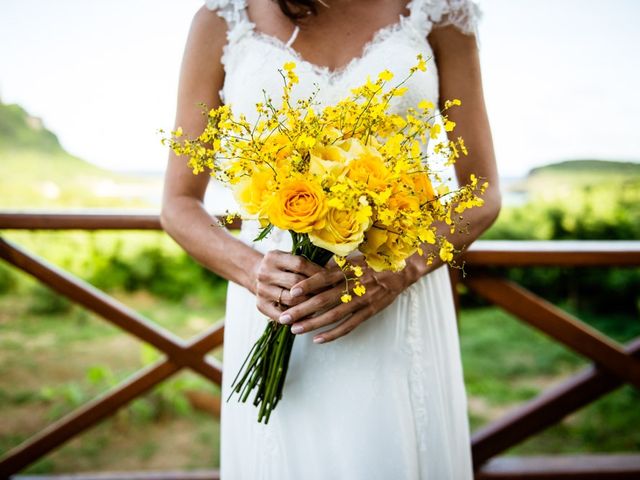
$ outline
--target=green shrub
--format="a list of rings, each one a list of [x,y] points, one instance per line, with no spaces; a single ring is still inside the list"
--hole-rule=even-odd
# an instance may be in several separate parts
[[[29,305],[29,312],[40,315],[56,314],[69,312],[71,310],[72,306],[71,302],[57,293],[46,287],[40,284],[35,284],[30,289],[30,295],[31,299]]]
[[[605,183],[594,185],[584,185],[569,192],[562,198],[554,197],[544,200],[534,196],[527,205],[504,208],[496,224],[483,235],[482,239],[521,240],[640,240],[640,181],[631,179],[621,184]],[[640,300],[640,268],[575,268],[542,267],[538,268],[515,268],[494,270],[498,273],[518,283],[551,301],[565,303],[581,310],[601,312],[616,312],[637,313]],[[466,305],[478,303],[466,298]]]
[[[17,278],[14,272],[10,271],[12,267],[0,264],[0,294],[4,294],[8,293],[12,291],[16,288],[17,282]]]
[[[218,289],[226,284],[226,280],[196,263],[184,252],[170,253],[157,246],[144,247],[131,256],[124,255],[120,246],[104,257],[94,252],[93,270],[88,280],[99,288],[107,290],[123,289],[127,291],[133,291],[146,290],[156,295],[173,300],[183,300],[187,295],[202,293],[204,289],[209,291]]]

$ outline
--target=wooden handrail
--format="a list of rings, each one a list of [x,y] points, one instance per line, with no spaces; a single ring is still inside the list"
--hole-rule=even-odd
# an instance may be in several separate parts
[[[640,454],[615,454],[603,455],[593,454],[587,455],[580,455],[506,457],[493,460],[483,467],[476,477],[477,480],[594,480],[638,480],[638,467],[640,463]]]
[[[101,212],[72,213],[32,212],[24,211],[18,212],[2,211],[0,215],[0,229],[33,230],[68,230],[72,229],[85,230],[110,230],[114,229],[149,230],[158,230],[162,229],[159,215],[147,213],[121,213],[105,211]]]
[[[522,241],[516,240],[502,241],[480,240],[473,243],[461,258],[470,266],[502,266],[506,267],[523,266],[629,266],[640,265],[640,241],[571,241]],[[79,213],[23,212],[1,211],[0,216],[0,230],[162,230],[159,215],[155,214],[102,212]],[[241,220],[236,220],[227,227],[233,229],[240,228]],[[222,221],[223,216],[216,216],[217,220]]]
[[[491,267],[550,266],[640,266],[640,241],[602,240],[542,240],[538,241],[520,240],[495,241],[489,240],[480,240],[473,243],[463,256],[463,260],[470,265]]]
[[[160,215],[153,213],[120,213],[108,211],[97,212],[93,211],[82,213],[60,213],[29,211],[12,212],[8,211],[0,211],[0,229],[13,230],[162,230]],[[237,219],[226,227],[230,229],[238,229],[242,223]],[[216,220],[222,222],[224,218],[223,216],[214,216]]]

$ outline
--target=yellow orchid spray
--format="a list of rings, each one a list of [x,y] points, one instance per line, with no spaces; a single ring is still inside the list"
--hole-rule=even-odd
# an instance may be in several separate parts
[[[276,227],[290,232],[293,242],[292,252],[324,266],[332,256],[345,275],[345,289],[341,297],[342,302],[351,302],[352,294],[363,296],[366,291],[360,280],[362,267],[348,263],[348,256],[357,252],[363,256],[367,266],[377,271],[388,270],[397,271],[404,268],[406,259],[417,252],[429,263],[437,256],[445,262],[453,263],[455,248],[435,227],[443,222],[454,230],[463,210],[484,204],[481,195],[489,185],[472,175],[468,183],[454,190],[447,187],[429,159],[424,147],[428,139],[439,139],[442,127],[447,132],[454,131],[455,123],[447,118],[446,111],[461,104],[459,99],[447,100],[439,113],[428,100],[421,101],[401,115],[390,112],[390,101],[406,92],[405,82],[418,70],[426,70],[426,60],[418,54],[417,61],[403,81],[389,88],[393,73],[384,69],[373,82],[370,78],[337,104],[320,107],[315,100],[317,92],[292,104],[291,92],[298,80],[293,62],[286,62],[280,72],[283,79],[282,103],[278,107],[266,94],[263,102],[256,104],[257,120],[251,124],[244,115],[235,115],[228,105],[205,111],[209,122],[196,139],[186,139],[180,127],[164,140],[177,155],[186,157],[194,174],[206,172],[229,186],[243,212],[243,217],[259,220],[262,228],[255,241],[263,239]],[[263,334],[251,350],[232,385],[231,396],[237,393],[244,403],[255,390],[254,403],[259,408],[258,421],[266,422],[281,397],[289,359],[295,337],[288,326],[269,321]],[[462,138],[437,142],[433,150],[450,164],[468,152]],[[423,248],[425,244],[434,245],[427,252]]]

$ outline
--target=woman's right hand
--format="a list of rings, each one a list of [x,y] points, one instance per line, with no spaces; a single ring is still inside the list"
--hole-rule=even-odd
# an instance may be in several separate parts
[[[308,299],[307,295],[292,297],[289,290],[297,283],[323,270],[323,268],[301,256],[293,255],[283,251],[273,250],[266,253],[257,264],[254,270],[254,290],[256,297],[258,310],[276,322],[283,311]]]

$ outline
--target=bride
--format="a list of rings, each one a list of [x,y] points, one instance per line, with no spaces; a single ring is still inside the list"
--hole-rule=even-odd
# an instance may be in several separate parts
[[[339,303],[342,276],[334,264],[323,268],[289,254],[291,238],[276,228],[264,242],[252,243],[259,226],[253,221],[244,221],[239,237],[217,228],[202,204],[209,177],[192,174],[184,159],[171,155],[167,169],[161,219],[164,228],[196,261],[229,280],[225,322],[223,399],[230,393],[230,383],[267,319],[289,324],[296,336],[283,397],[267,425],[259,424],[252,404],[224,402],[221,417],[221,473],[223,480],[288,479],[469,479],[473,477],[465,396],[455,314],[447,267],[437,262],[427,266],[422,256],[411,257],[406,268],[398,273],[365,271],[366,294],[346,304]],[[465,184],[472,172],[489,180],[484,206],[465,213],[470,228],[449,237],[461,251],[491,225],[500,210],[500,199],[492,141],[483,97],[475,31],[480,10],[471,0],[207,0],[193,18],[181,68],[176,121],[189,136],[197,136],[205,126],[199,103],[214,107],[224,102],[253,121],[255,103],[262,100],[264,92],[278,99],[282,82],[277,70],[287,61],[296,62],[300,83],[294,91],[304,98],[318,85],[320,104],[335,103],[370,76],[387,68],[403,79],[419,53],[430,59],[427,71],[412,76],[398,107],[401,112],[424,98],[437,105],[446,99],[461,98],[462,106],[450,112],[449,118],[457,123],[455,134],[463,137],[471,154],[455,164],[456,176]]]

